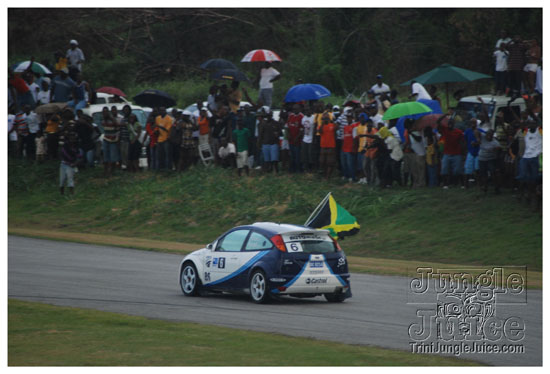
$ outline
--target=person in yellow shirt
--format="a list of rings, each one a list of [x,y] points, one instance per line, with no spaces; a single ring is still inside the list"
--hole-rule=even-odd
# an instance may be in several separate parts
[[[156,131],[158,136],[157,140],[158,152],[158,159],[159,169],[165,168],[172,171],[172,152],[170,143],[168,139],[173,123],[173,118],[167,114],[165,107],[161,107],[159,111],[160,114],[156,117],[155,121],[156,127]]]

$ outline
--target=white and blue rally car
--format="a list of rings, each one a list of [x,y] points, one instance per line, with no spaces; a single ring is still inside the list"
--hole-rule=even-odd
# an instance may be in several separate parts
[[[328,230],[319,230],[297,225],[262,222],[244,226],[239,226],[229,230],[204,248],[193,252],[184,258],[179,269],[179,280],[184,296],[196,296],[202,291],[212,291],[249,294],[254,302],[263,303],[273,296],[288,295],[298,297],[311,297],[322,295],[330,302],[341,302],[345,299],[351,297],[350,278],[346,257],[339,245],[329,234]]]

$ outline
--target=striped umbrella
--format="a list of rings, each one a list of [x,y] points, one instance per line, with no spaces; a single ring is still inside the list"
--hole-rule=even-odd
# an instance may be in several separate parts
[[[37,62],[33,62],[32,68],[31,68],[33,72],[43,75],[49,74],[53,73],[45,66]],[[13,71],[16,72],[22,72],[28,69],[29,65],[30,65],[31,61],[23,61],[13,66]]]
[[[263,61],[268,62],[279,61],[283,60],[274,52],[269,50],[263,49],[256,49],[258,50],[253,50],[247,53],[240,62],[258,62]]]

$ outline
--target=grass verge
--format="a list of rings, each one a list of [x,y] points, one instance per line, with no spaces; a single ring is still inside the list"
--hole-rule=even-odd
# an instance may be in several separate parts
[[[8,304],[8,366],[15,366],[431,366],[480,365],[470,361],[432,355],[421,355],[400,351],[367,346],[349,345],[305,338],[300,338],[190,323],[176,323],[90,310],[54,306],[9,299]]]

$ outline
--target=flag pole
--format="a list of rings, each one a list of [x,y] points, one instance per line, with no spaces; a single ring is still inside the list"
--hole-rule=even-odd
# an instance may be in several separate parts
[[[329,192],[325,197],[314,210],[304,224],[304,226],[308,226],[308,224],[312,219],[318,212],[326,201],[327,200],[328,200],[331,194],[331,192]]]

